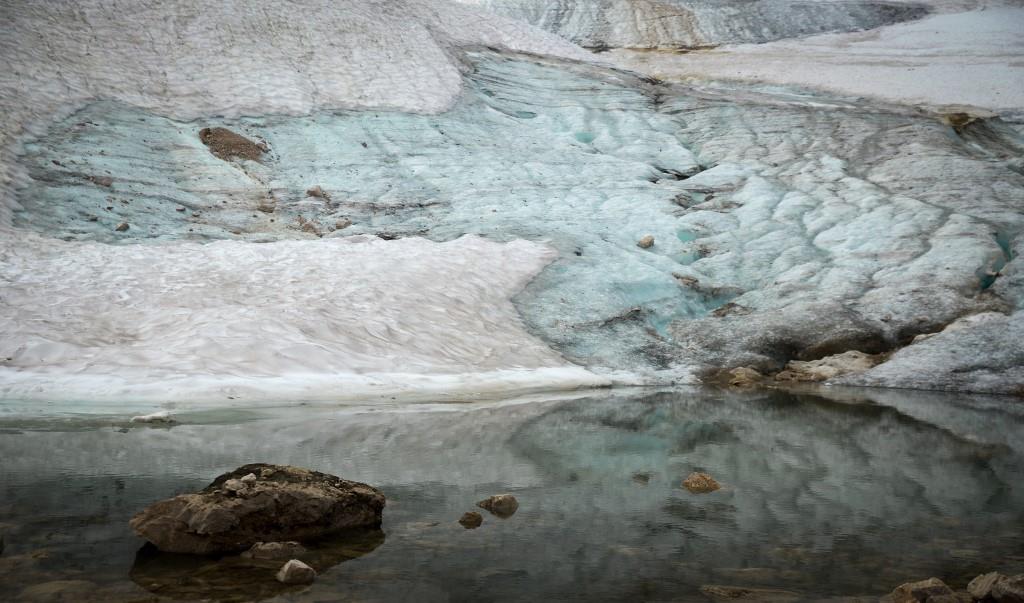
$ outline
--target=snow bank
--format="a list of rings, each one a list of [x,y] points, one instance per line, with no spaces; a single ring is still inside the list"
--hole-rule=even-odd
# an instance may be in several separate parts
[[[302,399],[339,399],[415,390],[418,383],[445,396],[500,389],[558,388],[602,385],[608,382],[569,365],[539,340],[526,334],[509,298],[555,256],[550,248],[521,241],[501,245],[471,236],[440,245],[419,238],[387,242],[376,238],[353,237],[313,243],[296,241],[262,244],[223,243],[119,246],[53,243],[31,248],[6,242],[1,249],[0,282],[4,282],[0,319],[1,397],[50,399],[175,398],[224,399],[243,391],[247,399],[294,395]]]

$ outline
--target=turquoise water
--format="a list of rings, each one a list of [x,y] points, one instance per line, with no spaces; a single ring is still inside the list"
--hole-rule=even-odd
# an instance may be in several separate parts
[[[0,427],[0,522],[7,546],[0,558],[0,600],[18,600],[26,589],[56,580],[87,580],[79,600],[138,601],[152,591],[184,600],[373,601],[542,601],[701,600],[700,585],[723,584],[786,589],[806,600],[839,595],[880,595],[906,580],[938,576],[959,587],[982,570],[1021,571],[1024,561],[1024,408],[1009,399],[963,397],[914,392],[833,391],[830,396],[690,390],[595,395],[549,402],[345,409],[291,407],[183,415],[169,428],[132,427],[111,419],[6,419]],[[203,487],[220,473],[250,461],[295,464],[374,484],[388,496],[382,530],[315,546],[321,575],[309,589],[281,590],[270,577],[272,569],[247,567],[231,559],[217,561],[154,555],[126,526],[130,516],[155,500]],[[521,509],[506,521],[487,515],[481,529],[466,531],[456,522],[476,501],[502,491],[516,494]],[[724,488],[699,496],[679,487],[690,471],[710,472]]]

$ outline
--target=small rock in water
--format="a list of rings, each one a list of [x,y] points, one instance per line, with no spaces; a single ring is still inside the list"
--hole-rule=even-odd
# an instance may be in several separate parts
[[[269,560],[286,559],[291,559],[304,553],[308,550],[298,542],[290,541],[285,542],[259,542],[255,544],[247,551],[242,553],[242,557],[254,559],[265,559]]]
[[[486,510],[498,517],[503,518],[511,517],[517,510],[519,505],[517,500],[512,494],[498,494],[477,503],[477,506]]]
[[[130,419],[130,423],[158,423],[169,424],[175,422],[168,411],[160,411],[147,415],[135,416]]]
[[[998,603],[1024,603],[1024,574],[1020,574],[997,581],[992,588],[991,593],[991,597]]]
[[[653,235],[646,235],[640,239],[637,244],[640,248],[647,249],[654,245],[654,239]]]
[[[458,522],[466,529],[474,529],[482,525],[483,519],[482,514],[475,512],[465,512]]]
[[[283,565],[276,575],[277,580],[283,584],[294,585],[310,584],[315,580],[316,576],[315,570],[301,561],[293,558]]]
[[[693,493],[709,493],[720,489],[720,484],[712,477],[709,474],[701,472],[692,472],[682,483],[683,487]]]
[[[121,222],[115,227],[115,231],[122,232],[129,230],[130,226],[127,222]]]
[[[947,585],[937,578],[932,577],[926,580],[903,584],[897,587],[890,594],[882,599],[888,603],[926,603],[930,601],[937,603],[948,601],[955,601],[946,597],[955,597],[955,593]]]
[[[981,600],[989,597],[992,589],[997,582],[1005,579],[1005,576],[997,572],[990,572],[976,577],[967,585],[967,590],[974,599]]]
[[[633,473],[632,479],[635,483],[647,485],[652,477],[650,473],[644,472]]]

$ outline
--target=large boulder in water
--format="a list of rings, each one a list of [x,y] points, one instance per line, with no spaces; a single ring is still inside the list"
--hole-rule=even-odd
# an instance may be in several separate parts
[[[151,505],[133,518],[130,524],[135,533],[152,543],[161,551],[178,553],[211,554],[243,551],[258,542],[279,541],[306,541],[320,538],[353,528],[380,527],[385,498],[379,490],[368,485],[301,468],[262,464],[249,464],[220,476],[199,493],[180,495]]]

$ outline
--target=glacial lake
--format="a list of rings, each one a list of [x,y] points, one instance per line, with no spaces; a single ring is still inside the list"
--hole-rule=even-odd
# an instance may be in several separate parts
[[[712,584],[777,589],[776,600],[817,600],[843,596],[878,597],[902,582],[935,576],[958,588],[983,571],[1020,572],[1024,563],[1024,405],[1016,399],[888,390],[833,389],[803,393],[675,389],[589,392],[556,398],[473,403],[358,406],[302,405],[181,412],[172,426],[132,425],[126,419],[52,412],[29,418],[15,401],[0,402],[0,529],[5,536],[0,562],[0,600],[131,601],[170,600],[251,601],[706,601],[699,588]],[[252,461],[297,465],[372,484],[388,496],[382,529],[313,545],[322,572],[311,587],[282,587],[273,580],[273,569],[249,568],[232,561],[157,554],[131,532],[127,520],[151,502],[204,487],[221,473]],[[482,527],[467,531],[456,520],[484,497],[511,492],[520,502],[518,513],[504,520],[485,513]],[[723,485],[716,493],[694,494],[680,486],[692,471],[707,471]]]

